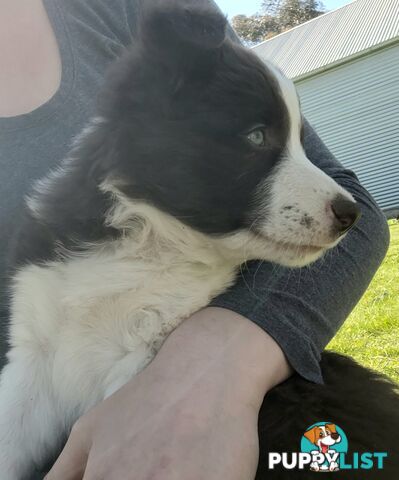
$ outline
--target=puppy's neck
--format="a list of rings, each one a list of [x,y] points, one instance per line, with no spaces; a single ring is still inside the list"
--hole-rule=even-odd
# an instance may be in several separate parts
[[[225,266],[233,268],[241,263],[243,258],[243,252],[230,242],[233,248],[229,248],[229,238],[213,236],[198,232],[174,217],[147,203],[130,199],[120,191],[116,185],[106,180],[100,187],[102,192],[112,196],[112,206],[106,214],[105,225],[121,232],[121,238],[123,242],[130,242],[135,255],[144,260],[153,262],[166,255],[170,262],[186,262],[218,267]]]

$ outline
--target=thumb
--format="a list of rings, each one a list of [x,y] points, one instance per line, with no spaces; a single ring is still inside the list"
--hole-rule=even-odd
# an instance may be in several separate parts
[[[73,430],[62,452],[50,471],[43,480],[82,480],[86,467],[89,449],[86,442],[87,438],[78,431]]]

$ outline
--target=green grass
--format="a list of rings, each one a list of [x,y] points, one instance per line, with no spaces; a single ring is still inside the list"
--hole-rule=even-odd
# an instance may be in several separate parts
[[[327,348],[353,357],[360,363],[385,374],[399,383],[399,223],[396,219],[389,222],[391,237],[391,243],[387,256],[358,305],[347,320],[336,336],[330,343]]]

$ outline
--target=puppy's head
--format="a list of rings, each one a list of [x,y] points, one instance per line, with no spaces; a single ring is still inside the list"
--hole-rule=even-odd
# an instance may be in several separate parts
[[[316,426],[309,430],[305,432],[304,436],[312,443],[320,448],[323,453],[327,452],[331,446],[341,441],[341,436],[337,433],[335,424],[327,424],[323,426]]]
[[[101,114],[113,143],[112,158],[106,169],[107,181],[129,198],[145,202],[176,218],[196,230],[225,242],[226,248],[242,248],[244,243],[247,258],[262,258],[292,266],[300,266],[315,260],[337,243],[358,217],[359,211],[351,195],[309,161],[303,147],[303,121],[295,88],[275,67],[263,63],[250,51],[232,42],[226,35],[226,20],[220,12],[202,1],[150,1],[146,2],[139,25],[137,42],[111,72],[108,90],[103,97]]]

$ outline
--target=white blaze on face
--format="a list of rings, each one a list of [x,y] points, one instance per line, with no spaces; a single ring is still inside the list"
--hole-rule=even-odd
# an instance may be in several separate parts
[[[302,120],[299,101],[294,84],[272,65],[267,66],[277,80],[283,100],[287,107],[289,119],[289,134],[286,149],[283,157],[271,178],[267,179],[258,192],[261,201],[263,195],[266,199],[263,214],[265,218],[264,222],[259,221],[258,225],[263,235],[281,247],[276,250],[276,261],[291,266],[301,266],[317,259],[329,248],[336,245],[339,241],[332,228],[334,217],[330,208],[330,203],[339,195],[353,202],[353,197],[326,174],[314,165],[307,157],[303,148],[300,137]]]
[[[339,436],[335,439],[332,438],[331,433],[327,430],[325,426],[321,426],[320,429],[322,430],[324,437],[319,439],[318,438],[317,444],[319,447],[326,446],[330,446],[340,442],[341,441],[341,437]]]

